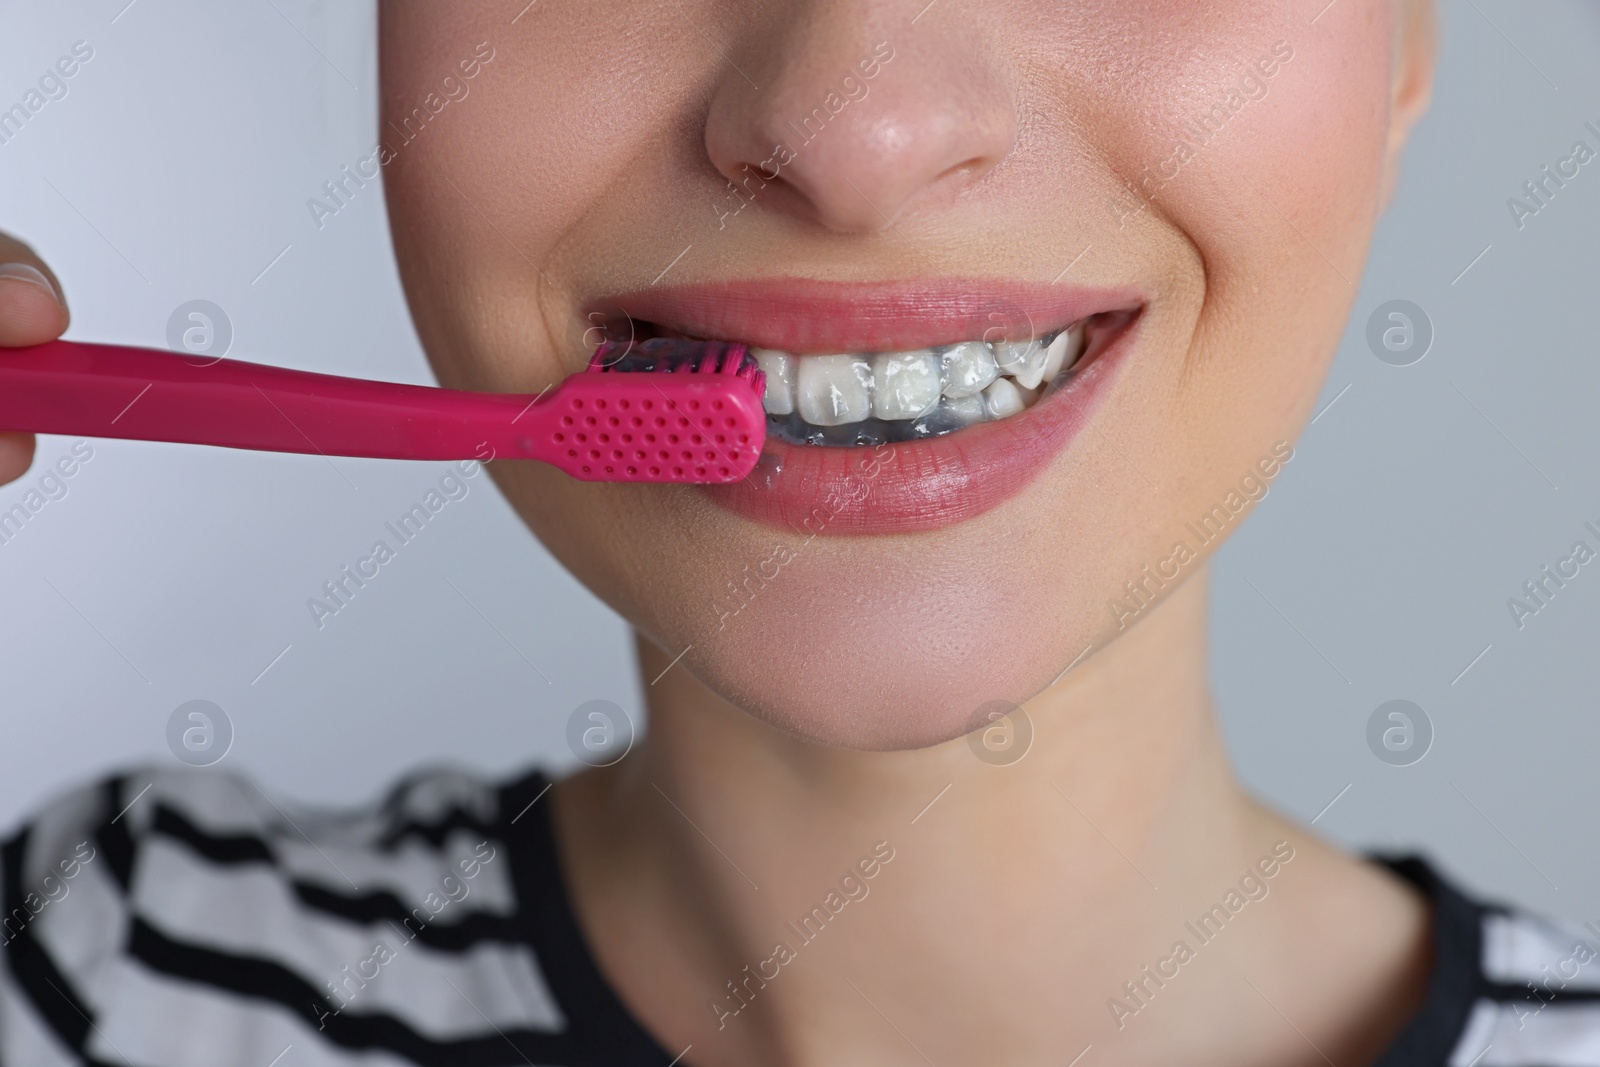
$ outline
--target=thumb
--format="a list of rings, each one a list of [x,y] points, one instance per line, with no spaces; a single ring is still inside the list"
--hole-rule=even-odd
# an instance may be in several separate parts
[[[56,338],[67,328],[69,318],[59,283],[44,262],[26,245],[0,233],[0,359],[4,358],[3,348],[40,344]],[[33,460],[34,440],[30,434],[0,432],[0,484],[12,481],[26,472]]]
[[[43,343],[60,336],[67,327],[69,318],[59,283],[46,265],[27,246],[0,233],[0,347],[18,347]]]

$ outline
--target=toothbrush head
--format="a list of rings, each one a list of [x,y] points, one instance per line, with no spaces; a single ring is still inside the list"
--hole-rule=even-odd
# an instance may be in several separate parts
[[[671,338],[653,338],[642,342],[605,342],[598,347],[590,361],[588,370],[606,373],[682,373],[713,374],[751,379],[761,373],[755,358],[746,345],[739,343],[705,342]]]
[[[638,343],[604,343],[596,350],[585,373],[570,376],[552,396],[550,443],[554,461],[573,477],[583,480],[658,483],[721,483],[742,480],[755,468],[765,436],[764,375],[745,345],[660,338]]]

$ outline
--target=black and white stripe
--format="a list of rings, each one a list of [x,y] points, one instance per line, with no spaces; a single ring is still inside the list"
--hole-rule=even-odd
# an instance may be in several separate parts
[[[1414,858],[1385,858],[1380,860],[1427,895],[1432,909],[1433,972],[1422,1008],[1374,1067],[1600,1067],[1600,945],[1600,932],[1560,926],[1526,913],[1469,900],[1422,861]]]
[[[1600,1064],[1600,939],[1593,930],[1561,925],[1500,909],[1489,909],[1482,916],[1482,985],[1478,990],[1462,1034],[1451,1055],[1450,1067],[1517,1067],[1536,1064],[1545,1067]]]
[[[0,849],[0,1067],[269,1067],[516,1067],[667,1067],[674,1061],[627,1013],[593,962],[566,897],[537,773],[498,788],[452,772],[412,776],[371,809],[338,815],[285,810],[243,779],[202,772],[160,771],[117,778],[53,802]],[[1423,1007],[1376,1067],[1600,1067],[1600,930],[1553,924],[1509,909],[1470,902],[1418,859],[1383,860],[1428,895],[1433,907],[1434,973]]]
[[[340,817],[285,811],[240,779],[213,774],[162,771],[116,779],[53,804],[0,850],[0,898],[9,917],[0,976],[0,1063],[43,1067],[81,1063],[173,1067],[268,1064],[292,1047],[292,1065],[448,1065],[666,1063],[659,1050],[629,1020],[585,956],[552,981],[544,962],[582,951],[577,931],[529,910],[561,896],[559,878],[540,857],[554,858],[543,816],[511,822],[544,785],[536,776],[499,790],[450,773],[413,777],[376,808]],[[71,878],[63,879],[57,866],[81,858]]]

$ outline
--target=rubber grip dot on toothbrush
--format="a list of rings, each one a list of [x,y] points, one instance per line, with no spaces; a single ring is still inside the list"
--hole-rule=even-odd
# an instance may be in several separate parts
[[[573,396],[550,439],[562,447],[581,475],[592,478],[663,479],[735,479],[738,474],[732,466],[750,444],[750,434],[740,432],[731,443],[727,433],[718,433],[719,419],[709,412],[727,410],[728,404],[720,398],[652,401],[646,397],[635,402],[623,397],[609,403],[605,398]],[[650,416],[631,414],[625,419],[609,410],[631,411],[636,409],[654,413]],[[738,419],[728,415],[720,420],[728,431],[738,428]]]

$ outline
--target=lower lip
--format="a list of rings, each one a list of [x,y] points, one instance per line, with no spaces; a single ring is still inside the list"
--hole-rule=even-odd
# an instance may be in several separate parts
[[[799,446],[768,439],[755,472],[741,482],[700,487],[714,503],[750,520],[811,535],[859,535],[927,531],[948,527],[986,512],[1019,493],[1077,436],[1115,380],[1126,352],[1132,347],[1139,323],[1135,319],[1108,341],[1100,352],[1086,351],[1084,367],[1066,384],[1021,414],[996,422],[978,424],[941,437],[874,447]]]

